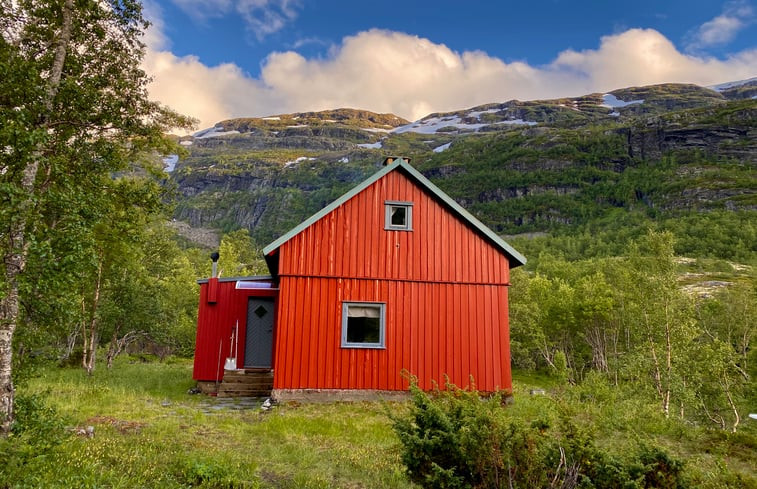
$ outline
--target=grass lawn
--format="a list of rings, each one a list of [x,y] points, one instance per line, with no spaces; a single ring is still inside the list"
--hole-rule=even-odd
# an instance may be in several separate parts
[[[191,361],[183,360],[168,364],[131,362],[122,357],[110,372],[100,368],[91,378],[78,368],[49,368],[30,381],[20,394],[42,393],[63,416],[68,427],[86,430],[87,426],[94,426],[94,437],[75,435],[19,469],[12,478],[13,487],[162,487],[235,487],[318,488],[337,487],[394,488],[409,487],[399,457],[399,446],[384,410],[402,408],[381,403],[285,405],[265,412],[254,406],[241,409],[233,400],[228,403],[216,398],[186,393],[194,384],[191,378]]]
[[[408,409],[405,403],[379,403],[286,404],[265,412],[257,407],[186,392],[193,386],[190,360],[175,360],[165,363],[144,363],[133,357],[122,357],[110,372],[102,367],[89,378],[82,369],[49,367],[19,389],[19,398],[37,394],[58,411],[65,435],[60,436],[52,417],[38,407],[33,417],[39,425],[3,441],[15,451],[10,463],[0,465],[0,487],[83,487],[132,488],[136,487],[295,488],[411,488],[400,460],[400,445],[386,413]],[[757,464],[756,428],[746,425],[740,434],[732,435],[664,420],[655,413],[654,407],[643,402],[613,399],[611,392],[597,390],[593,396],[575,392],[547,378],[515,372],[515,403],[508,408],[513,415],[530,421],[567,412],[577,423],[593,428],[598,444],[617,454],[639,443],[658,445],[688,462],[693,487],[757,487],[753,469]],[[544,387],[549,395],[529,396],[529,388]],[[94,427],[94,436],[85,435],[88,426]]]

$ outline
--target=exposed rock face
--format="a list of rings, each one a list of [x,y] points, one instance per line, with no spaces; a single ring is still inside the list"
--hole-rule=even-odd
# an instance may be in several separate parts
[[[683,151],[693,150],[700,151],[713,155],[757,163],[757,128],[745,126],[720,126],[706,125],[684,126],[677,124],[666,124],[662,121],[655,120],[642,127],[637,126],[620,129],[619,133],[624,134],[628,139],[629,157],[652,160],[661,158],[663,154],[674,150]]]
[[[556,195],[568,195],[580,192],[578,186],[552,186],[535,185],[529,186],[503,188],[498,188],[479,193],[478,198],[478,202],[500,202],[507,199],[521,198],[531,196],[548,193]]]
[[[757,95],[757,77],[744,81],[731,84],[725,84],[725,86],[714,87],[725,99],[733,100],[754,99]]]
[[[169,222],[169,226],[176,230],[177,233],[189,241],[198,245],[209,248],[217,248],[220,243],[220,237],[218,231],[213,229],[197,227],[192,227],[185,222],[178,221],[174,220],[174,221]]]
[[[569,99],[491,104],[455,112],[431,115],[412,124],[396,116],[346,109],[224,121],[196,137],[179,138],[190,154],[179,161],[171,175],[180,197],[174,217],[195,227],[230,229],[246,226],[260,242],[267,242],[296,225],[377,170],[385,156],[406,154],[420,171],[493,229],[509,233],[546,231],[555,225],[573,224],[616,207],[648,207],[661,210],[718,208],[732,210],[757,210],[757,192],[753,187],[757,162],[757,101],[743,95],[757,89],[756,82],[718,91],[690,85],[662,85],[630,88]],[[646,178],[639,166],[659,167],[654,177]]]

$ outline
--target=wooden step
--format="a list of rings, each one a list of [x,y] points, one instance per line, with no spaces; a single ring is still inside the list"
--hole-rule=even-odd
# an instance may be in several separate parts
[[[230,370],[224,372],[224,377],[218,389],[218,397],[270,397],[273,386],[273,372],[269,369],[246,369],[242,370]]]

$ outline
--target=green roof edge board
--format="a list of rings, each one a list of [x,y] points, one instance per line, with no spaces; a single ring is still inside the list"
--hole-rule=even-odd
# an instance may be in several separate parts
[[[268,255],[275,250],[308,227],[316,222],[372,184],[399,166],[400,159],[398,161],[386,166],[327,206],[322,209],[285,234],[266,246],[263,250],[264,255]]]
[[[525,265],[527,259],[493,231],[485,225],[440,189],[414,168],[408,164],[401,162],[400,165],[417,180],[436,196],[487,237],[497,246],[501,248],[505,253],[509,255],[518,263],[516,266]]]
[[[471,214],[409,164],[402,158],[398,158],[393,162],[386,166],[327,206],[294,228],[271,243],[263,249],[264,255],[268,255],[295,236],[346,202],[372,184],[395,169],[400,168],[405,171],[414,179],[455,212],[485,236],[495,245],[501,249],[516,262],[513,267],[526,264],[526,258],[518,252],[500,237]]]

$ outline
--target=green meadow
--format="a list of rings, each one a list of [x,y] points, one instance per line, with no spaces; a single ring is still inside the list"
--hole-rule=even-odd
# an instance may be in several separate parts
[[[0,467],[0,487],[25,488],[123,488],[146,487],[177,488],[399,488],[414,487],[402,462],[402,447],[391,420],[409,416],[412,402],[394,403],[380,402],[277,405],[267,411],[260,409],[261,400],[224,400],[188,392],[193,386],[190,360],[145,361],[145,357],[119,357],[111,370],[99,366],[91,377],[81,368],[49,365],[40,368],[18,388],[18,422],[10,438],[0,441],[4,462]],[[498,407],[506,417],[526,424],[549,423],[564,415],[592,437],[599,450],[620,457],[642,445],[657,447],[683,462],[686,483],[691,487],[757,487],[754,471],[757,461],[757,422],[748,420],[737,434],[701,428],[661,416],[657,405],[604,384],[598,377],[573,387],[554,377],[515,371],[514,403]],[[545,390],[532,396],[534,389]]]

